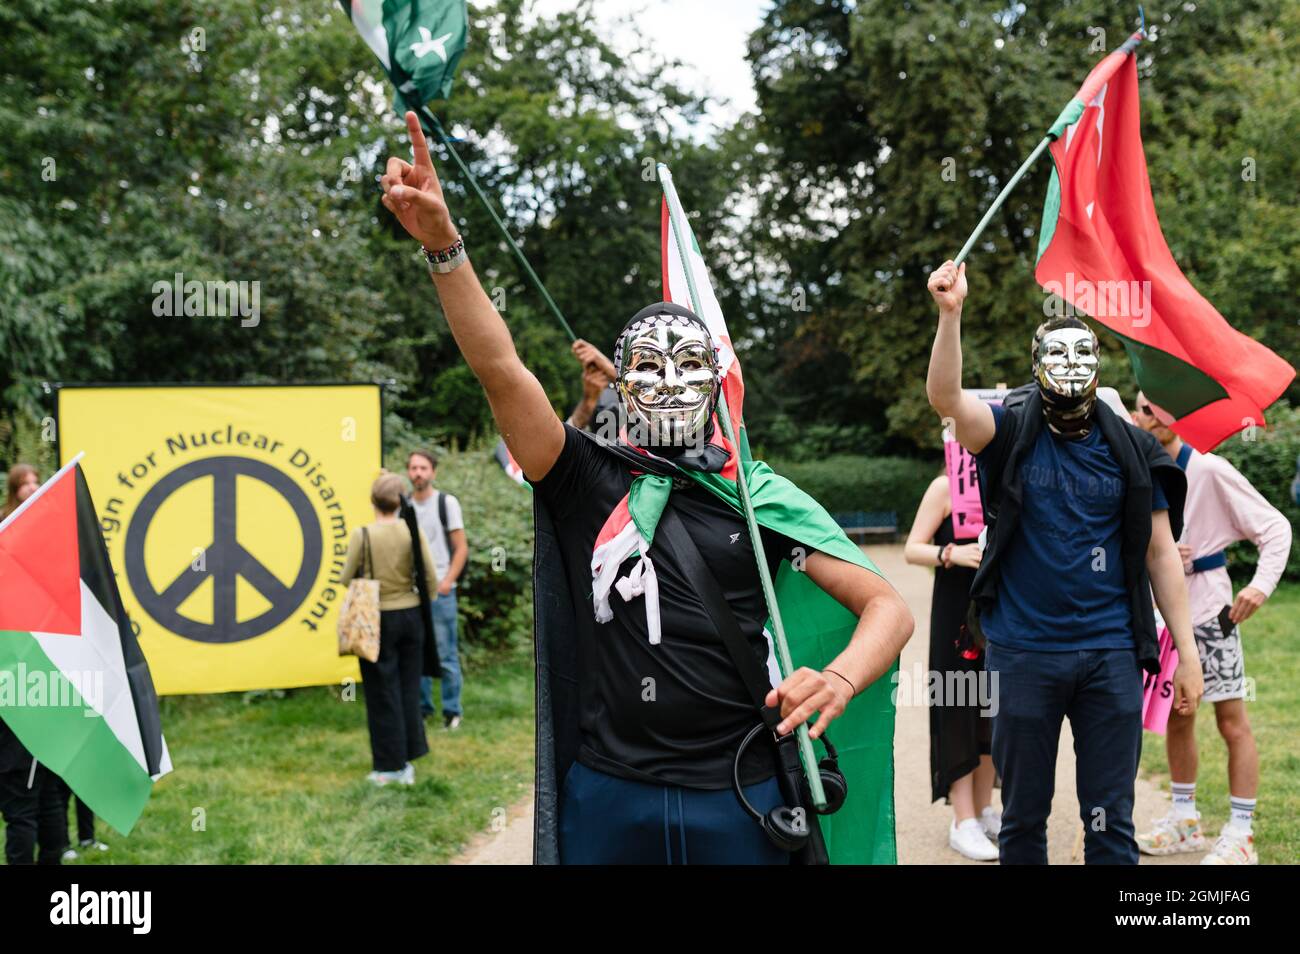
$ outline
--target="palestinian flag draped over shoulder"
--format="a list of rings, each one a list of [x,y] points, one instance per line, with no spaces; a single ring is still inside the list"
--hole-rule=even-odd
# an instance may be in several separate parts
[[[1138,76],[1134,52],[1143,35],[1139,32],[1095,67],[1049,132],[1054,166],[1045,204],[1035,276],[1039,283],[1115,333],[1125,346],[1140,388],[1183,439],[1204,453],[1246,426],[1264,424],[1264,409],[1282,394],[1296,373],[1287,362],[1259,343],[1232,328],[1181,272],[1166,243],[1156,215],[1140,133]]]
[[[445,99],[450,95],[455,71],[465,47],[467,38],[467,12],[465,0],[340,0],[341,5],[383,66],[397,90],[396,106],[399,112],[409,108],[419,112],[428,102]]]
[[[739,451],[724,439],[715,417],[712,440],[726,449],[730,458],[719,474],[674,468],[671,463],[635,448],[623,448],[624,456],[645,458],[648,472],[636,477],[627,496],[610,515],[597,539],[592,561],[593,607],[598,623],[612,619],[611,591],[626,601],[644,600],[650,642],[659,641],[658,588],[653,565],[655,528],[671,494],[672,480],[664,471],[695,481],[742,514],[736,467],[744,467],[757,524],[795,540],[808,555],[817,550],[880,574],[878,570],[818,503],[763,462],[751,460],[742,429],[743,387],[739,362],[695,237],[686,236],[699,304],[698,315],[705,320],[719,350],[725,400],[741,444]],[[896,863],[893,799],[893,750],[894,710],[891,672],[861,693],[829,730],[850,789],[848,799],[839,813],[818,818],[833,864]],[[859,619],[811,581],[802,568],[785,559],[773,584],[795,667],[826,668],[850,641]],[[685,272],[672,235],[666,202],[662,214],[662,245],[665,298],[688,308],[692,308]],[[781,680],[768,622],[768,673],[774,686]],[[639,560],[620,578],[622,563],[636,554]]]
[[[123,834],[129,833],[146,805],[153,780],[172,769],[159,721],[158,703],[148,667],[125,614],[82,470],[75,461],[58,472],[0,524],[0,717],[35,758],[62,778],[94,812]]]

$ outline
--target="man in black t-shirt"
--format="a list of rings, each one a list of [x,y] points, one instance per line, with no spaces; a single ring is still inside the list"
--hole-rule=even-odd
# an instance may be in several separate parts
[[[650,470],[661,476],[662,508],[698,549],[755,659],[774,671],[762,625],[768,616],[746,522],[734,508],[681,473],[718,474],[735,467],[736,450],[720,438],[713,413],[721,388],[716,349],[705,324],[691,312],[669,303],[654,304],[635,316],[617,342],[614,365],[626,424],[616,443],[601,442],[558,420],[539,382],[518,358],[508,330],[476,278],[444,200],[417,118],[407,113],[415,163],[391,158],[382,181],[385,205],[422,246],[449,325],[466,361],[483,385],[501,434],[531,484],[569,582],[565,602],[577,608],[569,636],[576,656],[577,752],[565,775],[558,806],[538,804],[539,815],[558,810],[559,860],[565,863],[782,863],[788,861],[729,791],[737,746],[759,719],[757,706],[699,592],[699,580],[685,573],[675,550],[635,539],[640,528],[628,515],[641,505],[633,481]],[[912,617],[896,592],[877,573],[819,551],[793,555],[791,541],[765,531],[764,547],[773,563],[795,556],[812,581],[859,617],[856,629],[840,654],[822,671],[800,668],[769,691],[764,705],[779,712],[779,736],[816,716],[811,735],[819,738],[857,692],[888,671],[912,631]],[[752,806],[764,813],[780,804],[772,746],[756,746],[738,772]],[[539,677],[539,756],[560,746],[558,721],[540,721],[552,686]]]

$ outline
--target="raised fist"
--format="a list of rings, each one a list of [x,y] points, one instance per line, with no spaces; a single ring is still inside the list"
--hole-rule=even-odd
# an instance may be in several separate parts
[[[967,293],[967,285],[964,263],[959,267],[950,259],[933,272],[928,280],[927,287],[943,315],[959,313]]]

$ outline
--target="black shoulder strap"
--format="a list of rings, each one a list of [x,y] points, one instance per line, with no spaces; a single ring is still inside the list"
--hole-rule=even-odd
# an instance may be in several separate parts
[[[692,581],[708,615],[723,642],[765,723],[772,727],[780,721],[779,710],[767,708],[765,700],[771,686],[766,667],[757,659],[741,631],[735,615],[727,602],[720,586],[670,502],[664,510],[656,529],[656,541],[661,537],[669,543],[685,578]]]
[[[446,493],[438,490],[438,514],[443,536],[449,560],[453,552],[448,525],[446,497]]]

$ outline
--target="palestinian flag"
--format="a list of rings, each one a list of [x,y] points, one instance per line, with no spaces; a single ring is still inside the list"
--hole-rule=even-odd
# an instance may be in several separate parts
[[[666,494],[642,495],[646,503],[636,507],[630,494],[611,512],[598,535],[592,556],[593,598],[597,622],[612,620],[609,599],[620,565],[634,554],[642,557],[630,575],[616,582],[625,590],[646,593],[647,623],[651,644],[659,643],[660,621],[657,578],[648,551],[653,530],[666,500]],[[735,482],[739,461],[751,459],[743,425],[743,381],[740,367],[722,311],[712,287],[708,269],[689,223],[683,221],[689,253],[689,264],[699,300],[697,316],[705,322],[717,350],[722,386],[722,399],[726,401],[739,450],[724,438],[715,415],[710,442],[727,454],[721,473],[724,477]],[[694,312],[687,275],[673,232],[667,196],[661,200],[661,260],[664,299]]]
[[[833,864],[891,864],[896,862],[893,795],[894,668],[858,695],[829,730],[851,793],[838,813],[818,818]],[[651,644],[659,640],[658,590],[653,568],[655,528],[668,501],[674,478],[692,479],[741,514],[738,483],[722,474],[689,471],[631,446],[605,447],[639,473],[628,494],[607,520],[593,556],[593,599],[598,622],[612,620],[611,589],[625,602],[644,601]],[[879,570],[815,500],[760,461],[743,462],[757,524],[793,539],[808,555],[817,550],[881,575]],[[826,668],[851,640],[859,619],[819,587],[789,557],[782,562],[773,585],[795,667]],[[535,566],[539,635],[563,628],[553,619],[543,619],[566,588],[545,578],[556,571],[554,559],[538,557],[542,565]],[[768,673],[775,687],[781,679],[768,623]],[[641,557],[620,576],[624,552]],[[539,506],[539,548],[549,518]],[[539,647],[539,661],[553,650]]]
[[[455,71],[467,42],[467,12],[465,0],[340,0],[341,5],[381,63],[397,90],[395,105],[399,112],[410,109],[420,112],[428,102],[449,98]]]
[[[499,439],[494,451],[494,458],[502,468],[506,475],[515,482],[531,490],[531,486],[527,483],[521,468],[512,456],[503,438]]]
[[[1039,283],[1112,331],[1124,344],[1140,388],[1180,436],[1199,451],[1208,452],[1226,438],[1252,424],[1264,425],[1264,409],[1282,395],[1296,371],[1272,351],[1231,327],[1222,316],[1186,279],[1171,255],[1157,220],[1141,138],[1138,79],[1134,51],[1143,37],[1138,32],[1096,66],[1049,131],[1054,167],[1045,203],[1035,276]]]
[[[83,473],[75,459],[37,490],[0,524],[0,717],[35,758],[61,777],[95,813],[125,835],[130,832],[147,802],[153,781],[172,768],[161,731],[158,704],[149,671],[123,607]]]
[[[698,316],[705,322],[719,351],[719,364],[723,380],[723,393],[740,446],[740,455],[748,461],[750,453],[742,415],[744,391],[740,365],[734,350],[731,337],[711,283],[708,269],[689,223],[683,220],[689,252],[691,272],[700,299]],[[680,255],[677,242],[673,238],[668,203],[665,197],[661,203],[661,252],[664,298],[668,301],[695,312],[695,307],[691,301],[685,268]],[[729,463],[731,474],[734,480],[734,464]],[[719,438],[729,451],[735,452]]]

